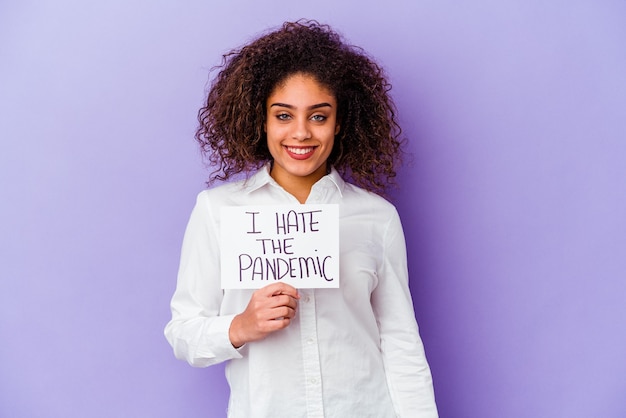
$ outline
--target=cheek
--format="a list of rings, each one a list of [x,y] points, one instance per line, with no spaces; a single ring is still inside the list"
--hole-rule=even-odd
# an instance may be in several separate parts
[[[266,130],[265,134],[266,140],[267,145],[270,151],[273,152],[281,147],[281,143],[283,138],[283,136],[280,129],[271,123],[266,124]]]
[[[335,141],[336,136],[338,132],[338,130],[337,129],[330,128],[326,131],[326,135],[325,136],[330,145],[332,146]]]
[[[284,132],[286,128],[280,124],[273,121],[268,121],[270,122],[265,122],[264,126],[265,132],[268,138],[278,138],[284,135]]]

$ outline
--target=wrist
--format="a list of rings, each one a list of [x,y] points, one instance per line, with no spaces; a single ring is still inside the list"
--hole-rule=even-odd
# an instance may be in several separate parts
[[[236,315],[231,322],[228,333],[229,339],[233,347],[237,349],[244,345],[245,341],[239,336],[239,320],[240,315]]]

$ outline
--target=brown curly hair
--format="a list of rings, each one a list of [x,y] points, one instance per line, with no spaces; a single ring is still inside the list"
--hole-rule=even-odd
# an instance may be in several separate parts
[[[383,193],[389,184],[393,183],[401,153],[400,128],[396,120],[396,110],[389,93],[391,86],[386,79],[383,69],[360,48],[344,43],[341,37],[328,26],[314,21],[285,22],[280,29],[266,34],[240,49],[225,54],[217,75],[210,87],[206,103],[198,113],[199,126],[195,136],[205,157],[216,169],[211,173],[208,184],[218,180],[225,180],[238,173],[249,173],[272,160],[263,127],[266,115],[266,101],[275,87],[292,75],[298,73],[310,75],[334,94],[338,104],[337,117],[341,126],[328,162],[348,180],[370,191]]]

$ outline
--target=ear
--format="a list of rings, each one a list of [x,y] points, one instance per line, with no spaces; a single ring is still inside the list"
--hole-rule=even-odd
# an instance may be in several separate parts
[[[341,124],[337,123],[335,128],[335,132],[334,135],[337,135],[340,131],[340,125]]]

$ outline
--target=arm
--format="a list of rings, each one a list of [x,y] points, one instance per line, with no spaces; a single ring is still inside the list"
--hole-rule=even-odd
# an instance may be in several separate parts
[[[408,284],[408,277],[405,240],[398,215],[395,211],[387,225],[384,235],[384,253],[379,275],[379,283],[372,295],[372,303],[378,322],[381,338],[381,348],[389,388],[397,415],[403,417],[434,418],[438,416],[434,396],[431,373],[426,359],[423,345],[419,335]]]
[[[219,247],[219,239],[217,235],[218,226],[213,216],[207,193],[200,193],[187,225],[183,242],[176,290],[171,301],[172,318],[166,326],[165,335],[177,358],[183,360],[196,367],[204,367],[234,358],[241,358],[240,354],[229,341],[228,332],[234,315],[219,316],[223,297],[220,280]]]
[[[271,333],[287,327],[296,313],[298,294],[296,289],[284,283],[276,283],[265,287],[254,292],[246,308],[239,314],[222,315],[223,292],[220,278],[219,239],[216,233],[218,226],[214,219],[208,198],[205,193],[200,193],[186,229],[182,250],[176,290],[171,302],[172,318],[165,328],[165,336],[173,348],[176,357],[196,367],[204,367],[234,358],[241,358],[241,353],[236,349],[249,342],[261,340]]]

